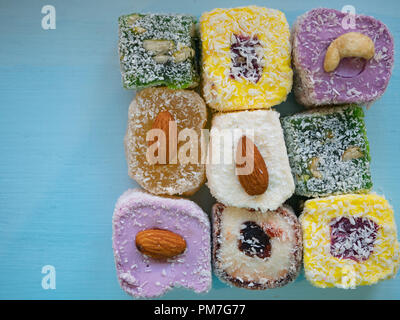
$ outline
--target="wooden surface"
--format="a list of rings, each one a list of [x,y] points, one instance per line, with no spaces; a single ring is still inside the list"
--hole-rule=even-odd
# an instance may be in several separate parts
[[[111,219],[115,201],[124,190],[137,185],[128,177],[124,154],[123,139],[126,127],[128,106],[135,93],[122,89],[117,51],[117,19],[119,15],[136,11],[189,13],[197,16],[215,7],[229,7],[244,5],[244,1],[136,1],[129,0],[53,1],[29,1],[1,0],[0,5],[0,299],[131,299],[118,287],[111,244]],[[396,211],[396,221],[400,226],[400,125],[400,78],[396,67],[385,95],[366,112],[366,121],[372,156],[372,171],[375,191],[386,195]],[[164,298],[175,299],[217,298],[272,299],[400,299],[400,278],[383,282],[375,286],[346,291],[337,289],[318,290],[307,283],[303,273],[295,282],[281,289],[257,292],[229,288],[214,277],[212,290],[204,296],[182,289],[171,290]],[[351,1],[358,13],[372,15],[386,23],[394,35],[396,44],[400,41],[400,1],[366,1]],[[253,1],[253,3],[283,10],[291,25],[297,16],[312,8],[323,6],[339,9],[345,4],[341,1],[271,1]],[[56,30],[43,30],[41,7],[48,3],[56,8]],[[56,290],[44,290],[41,285],[43,275],[41,271],[44,265],[53,265],[56,270]],[[214,201],[204,186],[193,198],[208,212]],[[284,115],[300,109],[290,95],[288,101],[277,108]],[[396,62],[400,58],[396,50]]]

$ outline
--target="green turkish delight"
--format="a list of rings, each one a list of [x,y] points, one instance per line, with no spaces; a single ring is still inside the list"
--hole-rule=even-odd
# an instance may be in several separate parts
[[[330,107],[309,111],[282,118],[282,122],[289,159],[296,186],[295,194],[310,197],[314,197],[350,193],[361,193],[366,192],[372,188],[372,183],[370,171],[370,160],[369,147],[364,120],[364,113],[361,107],[353,105],[348,105],[340,107]]]
[[[199,81],[198,69],[196,63],[195,51],[196,39],[196,20],[193,16],[183,15],[161,14],[134,14],[119,16],[119,54],[123,86],[128,89],[134,89],[155,86],[166,86],[179,89],[196,87]]]

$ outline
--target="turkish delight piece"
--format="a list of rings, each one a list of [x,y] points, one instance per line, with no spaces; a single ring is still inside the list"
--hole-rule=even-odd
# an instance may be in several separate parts
[[[134,297],[141,298],[148,298],[160,296],[175,286],[179,286],[191,289],[198,293],[207,292],[211,286],[210,226],[208,217],[199,206],[190,200],[177,198],[168,198],[152,195],[140,189],[130,189],[123,194],[117,202],[113,217],[113,246],[118,279],[123,290]]]
[[[176,194],[188,196],[194,194],[204,183],[206,178],[205,165],[201,160],[202,130],[205,126],[207,121],[207,112],[205,103],[196,92],[187,90],[177,90],[161,87],[159,88],[146,88],[137,93],[129,108],[128,125],[125,141],[125,147],[129,176],[135,180],[141,187],[154,194],[174,195]],[[152,132],[156,132],[161,129],[165,134],[165,140],[159,140],[156,136],[152,138]],[[179,139],[185,131],[190,130],[190,139]],[[152,147],[160,142],[160,148]],[[165,128],[159,126],[164,122]]]
[[[309,200],[305,202],[303,213],[300,218],[303,234],[304,260],[305,277],[315,286],[322,287],[354,288],[361,285],[369,285],[374,284],[381,280],[393,277],[399,268],[400,260],[400,254],[395,221],[393,211],[389,204],[383,197],[373,194],[363,195],[350,194]]]
[[[222,204],[218,203],[213,206],[213,251],[214,271],[221,280],[231,285],[248,289],[257,290],[270,289],[283,286],[297,278],[300,269],[302,260],[302,239],[301,228],[297,218],[290,207],[283,206],[274,211],[268,211],[264,212],[233,207],[227,207]]]
[[[309,107],[325,105],[355,103],[360,104],[371,103],[380,97],[384,92],[391,76],[394,62],[394,40],[385,24],[372,17],[363,15],[354,15],[354,22],[351,26],[348,14],[333,9],[319,8],[310,11],[299,17],[295,23],[293,29],[292,45],[293,63],[295,73],[294,80],[294,93],[298,102]],[[328,67],[327,59],[335,61],[332,68]]]
[[[183,15],[161,14],[141,14],[135,13],[119,17],[119,51],[122,80],[123,86],[128,89],[133,89],[161,85],[173,88],[191,88],[197,86],[199,78],[195,57],[195,29],[196,20],[193,16]]]
[[[249,6],[229,9],[222,9],[218,8],[203,14],[200,19],[200,30],[202,43],[203,95],[208,106],[217,110],[224,111],[269,108],[286,100],[287,95],[290,91],[292,86],[292,72],[290,58],[289,26],[284,14],[277,10],[254,6]]]
[[[372,181],[370,171],[370,160],[369,147],[364,120],[364,114],[361,107],[353,105],[326,108],[299,113],[291,116],[283,117],[282,122],[289,159],[296,186],[295,194],[303,196],[314,197],[348,193],[364,193],[372,188]]]
[[[219,201],[229,206],[262,210],[275,210],[285,202],[293,193],[295,188],[284,140],[283,132],[279,118],[279,113],[272,110],[255,110],[216,114],[213,119],[210,132],[209,157],[206,167],[208,186],[212,195]],[[254,152],[250,150],[248,154],[242,149],[244,145],[252,148]],[[243,159],[237,156],[243,152]],[[242,164],[246,167],[241,168]]]

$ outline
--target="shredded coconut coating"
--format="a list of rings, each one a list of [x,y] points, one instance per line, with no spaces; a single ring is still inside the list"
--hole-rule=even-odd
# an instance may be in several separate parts
[[[195,28],[196,20],[193,16],[184,15],[162,14],[140,14],[135,13],[119,17],[119,53],[123,87],[131,89],[162,85],[177,89],[191,88],[197,86],[199,79],[195,56],[194,54],[189,58],[183,61],[177,62],[173,59],[173,54],[184,48],[188,48],[195,51]],[[145,40],[167,40],[172,41],[173,45],[169,51],[161,55],[168,57],[168,61],[163,63],[156,62],[154,55],[151,51],[145,49],[143,44]]]
[[[304,266],[306,278],[315,286],[322,287],[354,288],[361,285],[371,285],[383,280],[395,276],[400,264],[400,258],[399,243],[397,239],[397,229],[392,208],[384,198],[375,194],[361,195],[349,194],[345,195],[309,200],[305,202],[303,213],[300,217],[303,233],[304,259]],[[359,261],[337,258],[331,255],[331,233],[330,226],[333,220],[341,217],[353,218],[368,218],[378,225],[376,239],[373,243],[373,251],[365,261]],[[354,248],[357,252],[361,252],[363,248]],[[355,242],[353,246],[359,246],[361,242]],[[371,236],[369,232],[365,232],[365,237]]]
[[[369,147],[364,120],[364,113],[361,107],[351,105],[349,106],[326,108],[296,114],[282,118],[282,123],[291,167],[296,186],[295,194],[303,196],[314,197],[347,193],[361,193],[366,192],[372,188],[372,181],[370,171],[370,160]]]
[[[269,108],[286,100],[287,94],[291,91],[292,83],[292,73],[290,55],[289,27],[284,14],[277,10],[254,6],[229,9],[215,9],[202,15],[200,19],[200,28],[202,44],[203,90],[203,96],[208,106],[221,111],[239,110],[259,108]],[[257,50],[258,54],[251,58],[257,59],[262,68],[261,78],[255,83],[242,77],[231,77],[232,61],[231,45],[234,35],[241,35],[257,38],[261,45],[261,50]]]
[[[130,105],[129,110],[127,132],[125,138],[125,146],[128,168],[128,173],[130,177],[137,181],[138,184],[148,191],[154,194],[178,195],[190,195],[197,191],[205,181],[206,177],[205,170],[205,165],[200,162],[183,164],[179,162],[176,164],[150,164],[146,158],[146,153],[148,146],[146,139],[147,132],[151,129],[154,120],[161,111],[169,111],[176,123],[178,132],[186,128],[194,129],[199,137],[198,145],[200,147],[201,129],[205,127],[207,119],[207,110],[204,101],[196,92],[187,90],[174,90],[166,88],[147,88],[138,93]],[[178,154],[181,147],[187,143],[195,143],[191,140],[178,142]],[[199,150],[199,159],[201,154]]]
[[[283,206],[274,211],[263,212],[232,207],[226,207],[222,204],[218,203],[213,206],[213,250],[214,272],[221,280],[231,285],[253,290],[271,289],[283,286],[296,279],[300,270],[302,259],[302,239],[301,228],[297,218],[289,206]],[[239,249],[238,242],[241,238],[240,230],[246,221],[252,221],[265,228],[273,229],[278,235],[270,239],[271,249],[271,255],[265,259],[257,256],[249,256]]]
[[[279,119],[279,113],[272,110],[255,110],[251,111],[244,111],[229,113],[221,113],[214,115],[211,126],[209,152],[212,155],[221,154],[219,163],[214,163],[213,155],[206,167],[208,183],[207,184],[212,195],[219,201],[229,206],[264,210],[275,210],[293,194],[295,188],[287,153],[283,135],[283,131]],[[254,196],[249,195],[242,187],[236,174],[235,154],[239,139],[250,130],[254,130],[254,136],[252,140],[255,144],[264,160],[268,170],[269,180],[269,184],[267,189],[263,194]],[[222,130],[227,130],[232,139],[231,149],[219,148],[218,141],[219,134],[225,132]],[[239,134],[235,134],[235,130],[239,130]],[[224,139],[220,139],[222,147]],[[229,155],[232,162],[228,163]],[[224,151],[229,154],[227,156]]]
[[[386,25],[372,17],[363,15],[355,15],[355,28],[344,30],[342,23],[347,14],[333,9],[318,8],[310,11],[299,17],[294,24],[292,35],[294,78],[294,93],[298,102],[308,107],[337,104],[354,103],[361,104],[366,103],[370,104],[381,96],[385,91],[392,73],[394,62],[394,40]],[[326,51],[331,42],[341,35],[349,32],[359,32],[371,38],[375,47],[375,54],[373,58],[367,61],[359,58],[345,59],[334,72],[324,72],[323,64]]]
[[[113,216],[113,246],[115,261],[119,283],[124,291],[137,298],[151,298],[160,296],[174,287],[184,287],[193,290],[197,293],[205,293],[211,289],[211,262],[210,225],[208,217],[197,204],[187,199],[161,197],[152,195],[140,189],[129,189],[118,199]],[[159,260],[143,255],[137,248],[135,244],[136,234],[141,231],[155,228],[168,230],[178,234],[184,238],[186,243],[186,249],[184,253],[167,260]]]

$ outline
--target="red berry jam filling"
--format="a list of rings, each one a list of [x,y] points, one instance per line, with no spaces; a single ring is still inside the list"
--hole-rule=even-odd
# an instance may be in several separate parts
[[[230,49],[231,51],[231,57],[232,65],[230,71],[230,77],[233,79],[238,80],[241,76],[251,82],[256,83],[260,80],[262,72],[262,54],[260,54],[260,50],[262,48],[257,36],[250,37],[242,35],[238,35],[234,34],[232,38],[232,41]]]
[[[344,259],[351,259],[358,262],[367,260],[373,251],[374,245],[379,227],[375,222],[367,218],[355,217],[339,217],[331,220],[330,224],[331,236],[331,241],[330,252],[334,257]]]
[[[250,257],[257,256],[260,258],[268,258],[271,254],[271,249],[270,238],[264,231],[256,222],[248,221],[244,223],[241,226],[239,242],[238,246],[240,250]]]

